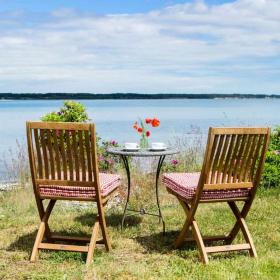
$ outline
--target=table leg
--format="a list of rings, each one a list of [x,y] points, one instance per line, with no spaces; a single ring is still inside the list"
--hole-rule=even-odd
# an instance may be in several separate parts
[[[126,171],[127,175],[128,189],[127,194],[127,198],[123,214],[121,225],[121,229],[123,229],[124,224],[124,220],[125,220],[127,208],[130,196],[131,185],[130,172],[128,160],[126,156],[122,155],[121,157],[123,161]]]
[[[156,175],[156,194],[157,204],[159,215],[159,222],[162,222],[163,226],[163,234],[165,234],[165,223],[163,219],[162,213],[160,207],[159,197],[158,184],[161,168],[165,158],[165,156],[160,156],[158,163]]]

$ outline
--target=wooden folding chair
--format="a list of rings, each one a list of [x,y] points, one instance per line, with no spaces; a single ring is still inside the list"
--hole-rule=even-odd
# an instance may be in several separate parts
[[[107,230],[104,212],[103,208],[111,195],[116,191],[120,183],[120,178],[118,175],[99,173],[98,168],[95,131],[95,124],[70,123],[48,122],[27,122],[27,135],[30,164],[33,186],[37,205],[41,221],[31,256],[31,262],[37,260],[39,249],[61,250],[83,252],[87,253],[86,265],[91,264],[96,243],[104,243],[107,250],[111,250],[111,246]],[[97,203],[98,215],[93,227],[91,238],[83,237],[74,237],[58,235],[51,232],[48,223],[48,219],[57,200],[93,201]],[[97,241],[99,228],[101,227],[103,239]],[[44,209],[43,200],[49,200],[48,206]],[[71,243],[75,242],[81,245],[71,245],[63,244],[67,241]],[[61,240],[60,244],[54,243]],[[44,237],[47,242],[43,242]]]
[[[178,247],[185,241],[196,241],[199,250],[202,262],[206,264],[209,262],[208,253],[225,252],[230,251],[249,250],[250,256],[257,257],[256,250],[245,220],[253,201],[260,181],[267,148],[269,142],[270,132],[270,128],[210,128],[208,138],[204,161],[201,173],[171,173],[163,175],[163,180],[169,192],[177,197],[186,214],[186,219],[183,228],[180,233],[175,242],[175,246]],[[236,219],[236,223],[228,235],[210,236],[202,236],[195,218],[195,214],[198,207],[199,203],[212,203],[214,202],[227,202]],[[232,244],[237,235],[240,229],[246,242],[242,244]],[[223,241],[223,245],[206,247],[205,242],[213,242],[215,241]],[[244,201],[241,211],[236,204],[236,201]],[[189,236],[189,229],[191,229],[191,236]]]

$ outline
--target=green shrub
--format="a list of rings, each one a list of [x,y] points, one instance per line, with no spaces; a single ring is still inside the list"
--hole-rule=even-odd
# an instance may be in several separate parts
[[[51,112],[47,114],[42,117],[41,118],[42,121],[65,122],[87,122],[90,120],[87,113],[84,105],[78,102],[72,101],[65,101],[63,106],[59,109],[61,110],[57,112]]]
[[[265,163],[262,181],[262,186],[265,187],[280,187],[280,127],[276,127],[272,132],[271,137],[271,141],[269,146]]]

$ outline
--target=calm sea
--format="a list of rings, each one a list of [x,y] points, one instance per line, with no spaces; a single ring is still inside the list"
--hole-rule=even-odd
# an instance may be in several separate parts
[[[138,141],[138,135],[132,128],[133,123],[139,118],[152,117],[156,117],[160,119],[161,123],[160,127],[151,130],[151,141],[157,141],[172,142],[175,137],[187,137],[194,127],[199,129],[206,134],[209,126],[275,126],[280,124],[280,99],[225,99],[203,100],[193,100],[183,99],[181,100],[88,100],[79,101],[86,106],[89,116],[96,125],[97,132],[103,139],[110,140],[115,140],[121,143],[128,141]],[[39,120],[42,115],[52,111],[58,111],[64,102],[60,100],[50,101],[0,101],[0,155],[7,154],[8,149],[15,149],[17,140],[21,143],[25,143],[25,121],[30,120]],[[0,174],[4,167],[0,166]]]

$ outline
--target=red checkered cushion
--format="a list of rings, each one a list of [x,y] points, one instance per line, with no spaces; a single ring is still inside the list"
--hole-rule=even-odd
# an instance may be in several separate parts
[[[166,186],[166,188],[186,199],[191,199],[194,197],[197,187],[200,176],[200,173],[167,173],[163,174],[163,182]],[[250,189],[246,188],[236,189],[229,190],[231,189],[221,190],[206,190],[202,192],[201,199],[202,200],[220,199],[229,198],[248,197],[250,193]]]
[[[92,187],[69,186],[50,185],[39,185],[39,192],[42,197],[48,197],[57,196],[62,197],[81,198],[94,199],[96,194],[94,188]],[[113,174],[99,173],[99,177],[101,188],[101,197],[105,197],[111,193],[117,188],[119,187],[120,183],[120,176]]]

